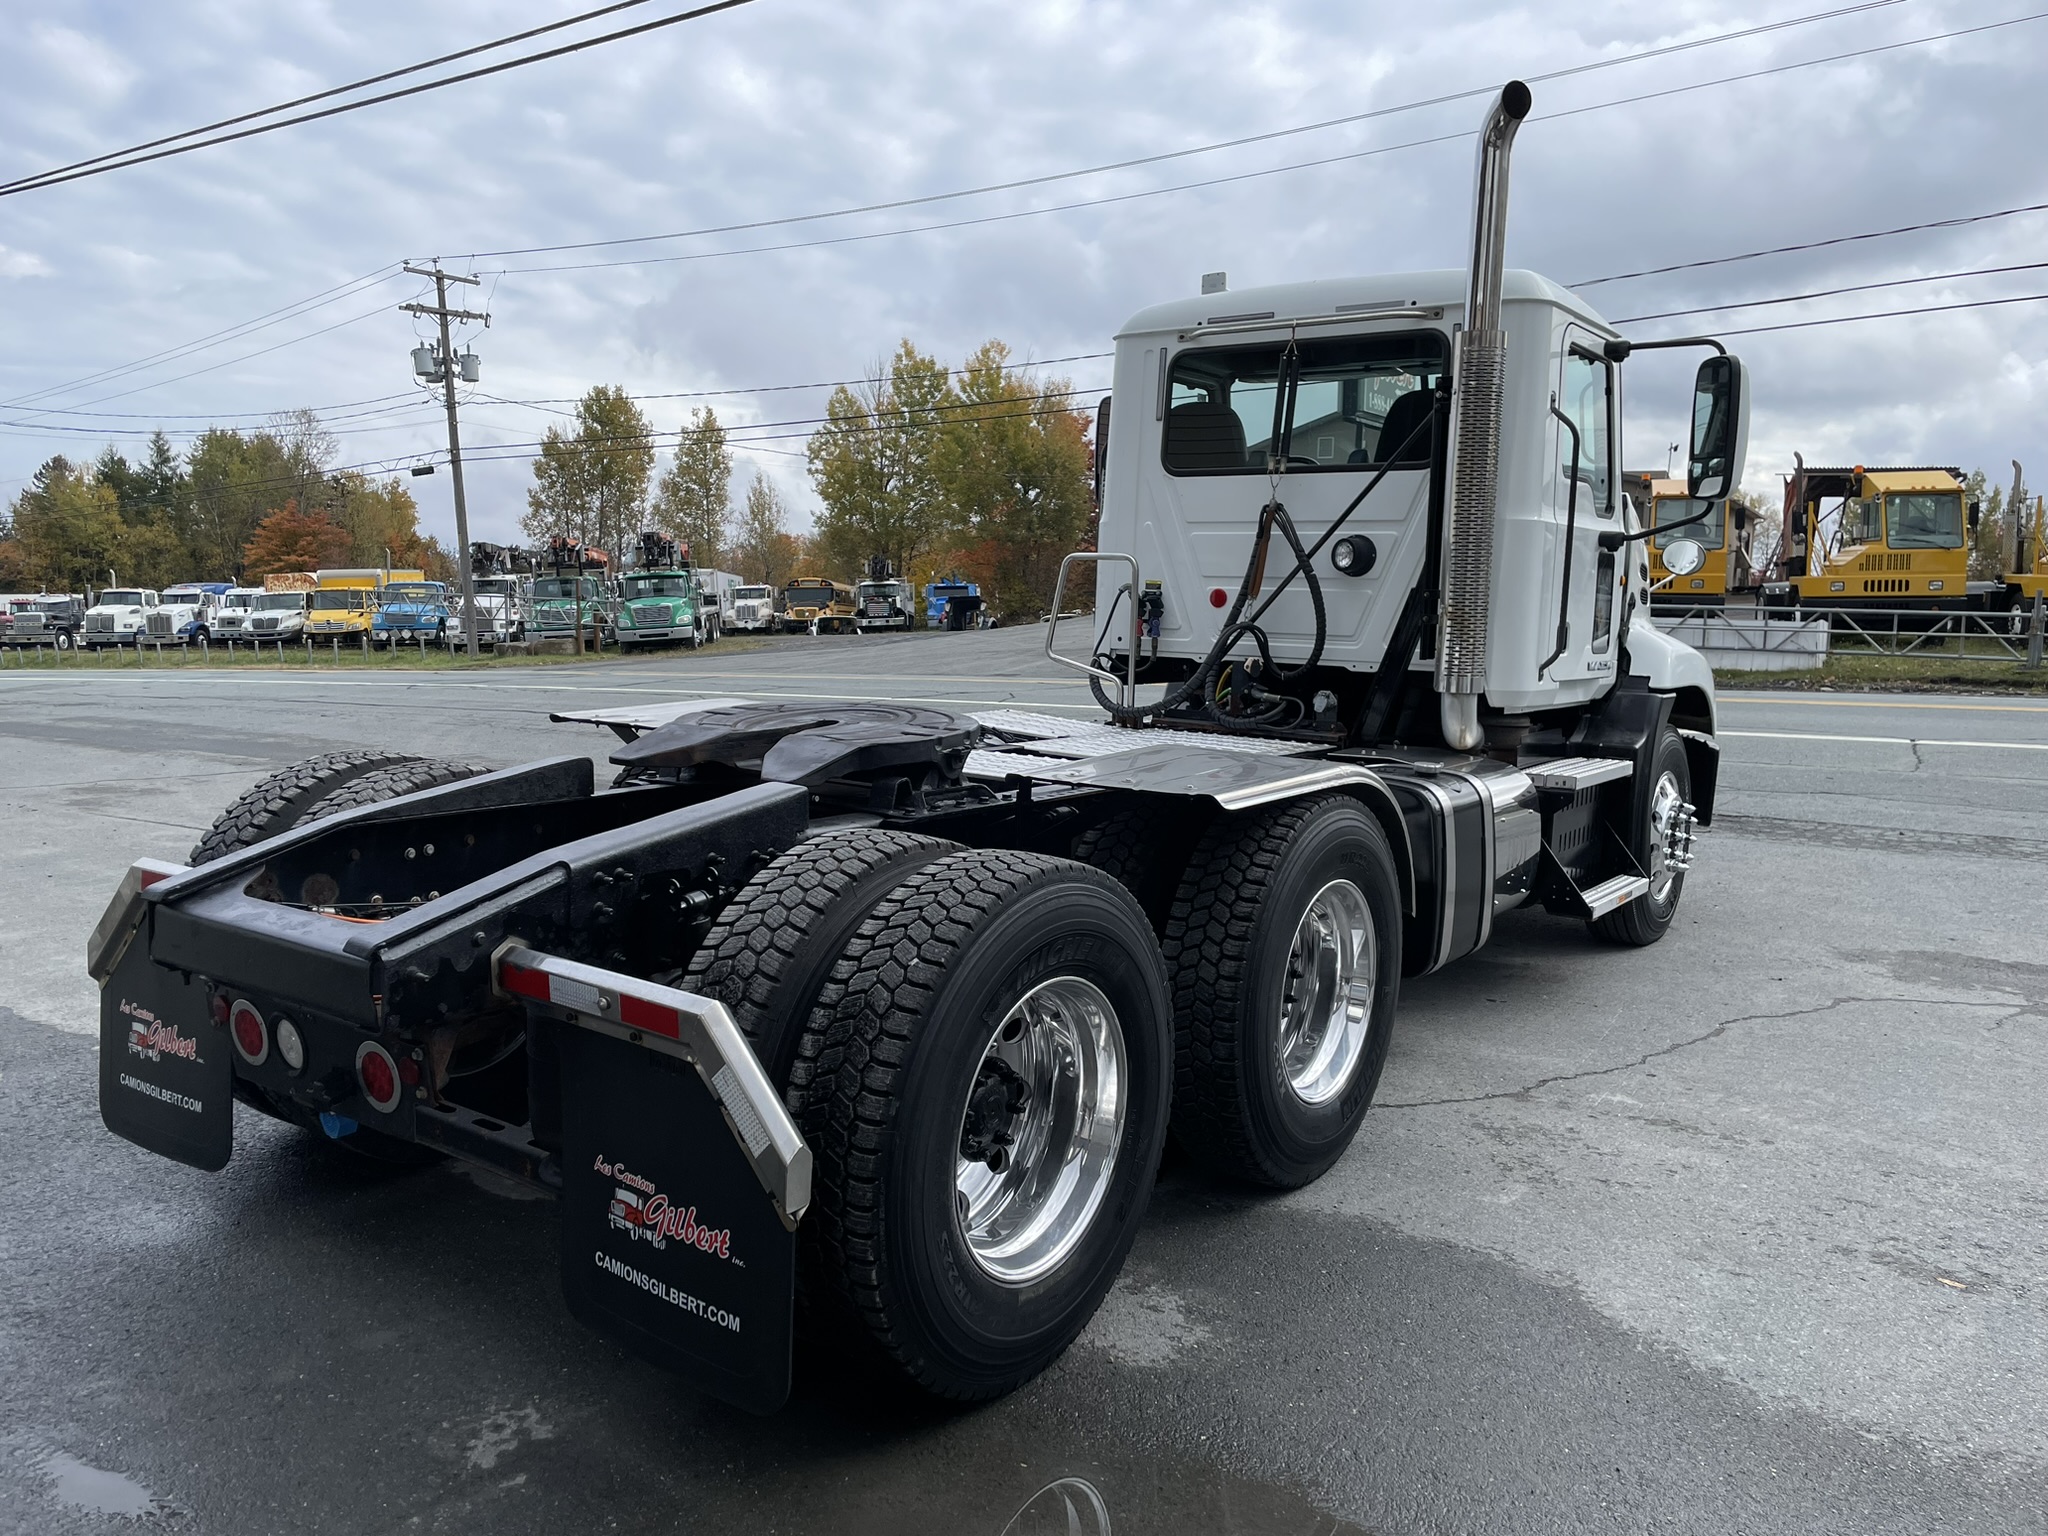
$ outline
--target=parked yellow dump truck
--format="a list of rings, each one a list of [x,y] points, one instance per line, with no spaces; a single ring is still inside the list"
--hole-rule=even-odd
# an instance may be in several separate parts
[[[423,570],[389,570],[378,568],[330,568],[314,572],[314,583],[305,631],[309,637],[346,639],[353,644],[366,644],[377,609],[379,589],[394,582],[425,581]]]

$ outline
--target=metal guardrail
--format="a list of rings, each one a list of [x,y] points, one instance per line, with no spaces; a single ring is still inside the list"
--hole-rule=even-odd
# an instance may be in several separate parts
[[[1763,604],[1752,606],[1674,605],[1653,610],[1659,627],[1669,630],[1689,619],[1770,620],[1776,623],[1827,621],[1830,631],[1830,651],[1836,655],[1918,656],[1956,661],[2017,663],[2031,667],[2041,667],[2043,626],[2048,624],[2041,602],[2005,611],[1973,610],[1946,612],[1912,608],[1833,609]]]

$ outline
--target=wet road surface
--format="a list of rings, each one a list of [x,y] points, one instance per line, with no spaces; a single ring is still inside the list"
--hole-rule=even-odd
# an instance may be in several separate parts
[[[1049,1484],[1014,1529],[1060,1529],[1102,1504],[1118,1531],[2048,1531],[2048,1301],[2043,1103],[2048,1101],[2048,706],[2023,701],[1763,694],[1724,699],[1722,803],[1671,935],[1648,952],[1612,952],[1544,914],[1509,914],[1484,953],[1404,988],[1402,1020],[1376,1105],[1351,1153],[1318,1185],[1286,1197],[1246,1195],[1169,1166],[1128,1269],[1083,1341],[1047,1375],[1001,1404],[939,1410],[811,1362],[789,1411],[763,1421],[697,1398],[571,1323],[559,1304],[552,1205],[481,1174],[365,1172],[287,1128],[244,1115],[231,1168],[206,1176],[156,1159],[104,1133],[94,1103],[95,994],[82,969],[83,936],[133,856],[182,857],[218,807],[271,767],[342,744],[393,747],[496,764],[610,744],[593,729],[545,724],[547,710],[686,696],[869,697],[1084,711],[1086,686],[1047,667],[1033,631],[827,641],[476,675],[0,672],[0,1531],[1001,1531]]]

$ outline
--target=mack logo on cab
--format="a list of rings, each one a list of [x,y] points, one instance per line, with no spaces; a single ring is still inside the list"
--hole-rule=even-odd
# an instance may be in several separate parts
[[[608,1213],[611,1226],[661,1251],[672,1241],[730,1261],[731,1229],[712,1228],[698,1223],[696,1206],[678,1206],[658,1190],[653,1182],[605,1159],[601,1152],[595,1159],[593,1171],[616,1182]]]
[[[160,1021],[148,1010],[123,999],[119,1010],[131,1019],[128,1047],[130,1053],[156,1063],[166,1054],[195,1063],[199,1061],[196,1038],[181,1035],[175,1025]]]

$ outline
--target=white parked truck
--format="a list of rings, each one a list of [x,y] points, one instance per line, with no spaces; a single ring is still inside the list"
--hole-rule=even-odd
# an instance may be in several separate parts
[[[213,637],[224,641],[245,638],[248,620],[256,605],[256,600],[264,595],[265,589],[258,587],[234,587],[222,594],[216,609],[213,625]]]
[[[896,579],[871,579],[860,582],[856,589],[856,629],[861,632],[898,630],[907,631],[911,628],[916,599],[914,590],[908,581]]]
[[[89,648],[135,644],[139,636],[146,633],[147,618],[158,606],[158,594],[155,590],[119,588],[103,589],[85,615],[85,623],[80,643]]]
[[[528,578],[510,574],[472,576],[472,582],[479,622],[479,647],[493,650],[498,644],[518,641],[524,639],[526,624],[524,586]],[[448,644],[455,648],[466,647],[466,620],[458,598],[448,633]]]
[[[306,638],[311,589],[294,590],[269,590],[256,594],[252,609],[236,637],[250,639],[266,645],[282,642],[295,644]]]
[[[1485,120],[1470,271],[1275,288],[1148,309],[1119,336],[1100,549],[1067,562],[1099,570],[1086,659],[1102,718],[833,701],[643,703],[555,716],[614,730],[620,778],[600,793],[583,752],[501,771],[349,751],[284,770],[229,807],[183,867],[138,861],[93,936],[87,962],[103,986],[100,1097],[106,1124],[142,1146],[209,1170],[230,1160],[233,1099],[370,1157],[459,1156],[559,1196],[561,1289],[575,1316],[712,1393],[767,1411],[789,1392],[798,1241],[833,1328],[862,1330],[909,1381],[956,1401],[1001,1395],[1045,1367],[1078,1335],[1116,1277],[1142,1220],[1169,1125],[1194,1162],[1224,1179],[1287,1190],[1319,1178],[1353,1142],[1385,1064],[1402,982],[1485,946],[1501,913],[1531,904],[1621,946],[1653,943],[1670,925],[1715,788],[1714,687],[1704,663],[1649,624],[1641,537],[1620,500],[1620,374],[1639,351],[1569,290],[1502,266],[1509,147],[1530,93],[1510,84]],[[1715,503],[1734,490],[1744,445],[1742,367],[1703,341],[1688,489]]]
[[[732,611],[727,627],[735,632],[764,633],[773,631],[777,626],[776,608],[777,590],[773,586],[749,584],[735,587],[732,592]]]
[[[141,639],[158,644],[202,644],[210,641],[220,604],[232,587],[228,582],[190,583],[163,590],[158,606],[147,615]]]

